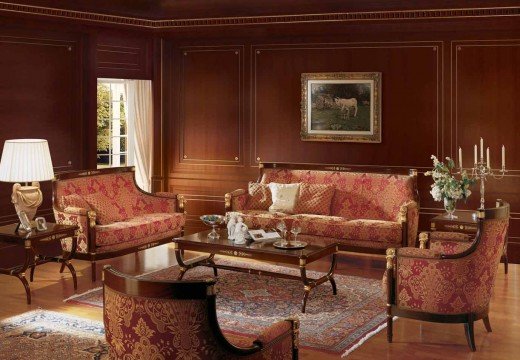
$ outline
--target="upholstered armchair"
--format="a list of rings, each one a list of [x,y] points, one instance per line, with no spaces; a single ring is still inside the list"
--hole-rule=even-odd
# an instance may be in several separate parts
[[[434,246],[429,249],[413,248],[387,249],[387,269],[385,275],[387,289],[387,340],[392,343],[392,320],[394,316],[437,322],[454,323],[464,323],[467,341],[471,350],[476,351],[474,339],[474,322],[481,319],[489,333],[491,329],[488,313],[495,278],[509,224],[509,204],[501,202],[497,208],[478,210],[478,230],[475,240],[471,242],[458,235],[445,235],[448,240],[437,239]],[[451,245],[446,245],[447,240],[459,245],[455,248]]]
[[[432,232],[421,232],[419,235],[419,247],[422,249],[428,249],[445,254],[450,254],[459,253],[469,248],[476,237],[465,233],[452,232],[434,231]],[[503,247],[503,252],[501,258],[504,264],[504,271],[506,275],[508,272],[507,243],[507,234]]]
[[[248,347],[238,347],[229,342],[221,331],[217,319],[216,309],[215,280],[199,281],[162,281],[144,280],[122,274],[116,271],[109,266],[105,266],[103,273],[104,283],[104,323],[110,359],[218,359],[276,359],[293,360],[298,359],[298,344],[299,322],[293,319],[277,322],[268,328]]]

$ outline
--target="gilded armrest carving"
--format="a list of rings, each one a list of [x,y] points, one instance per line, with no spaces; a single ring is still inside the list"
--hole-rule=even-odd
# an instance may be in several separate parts
[[[225,195],[225,207],[226,211],[241,210],[243,209],[247,200],[247,198],[248,194],[246,190],[242,189],[238,189],[226,194]]]
[[[419,208],[418,204],[415,200],[410,200],[401,206],[397,215],[397,221],[406,229],[403,233],[404,238],[403,241],[403,246],[415,247],[416,243],[417,233],[418,228]]]
[[[429,233],[427,232],[421,232],[419,235],[419,248],[421,249],[425,249],[427,248],[427,244],[429,240]]]

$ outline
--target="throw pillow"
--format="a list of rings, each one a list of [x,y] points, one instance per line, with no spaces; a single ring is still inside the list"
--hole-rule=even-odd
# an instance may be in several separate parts
[[[105,225],[124,220],[127,218],[126,213],[116,200],[113,200],[106,196],[100,193],[94,193],[96,194],[85,195],[84,198],[90,206],[92,210],[96,211],[96,221],[98,224]],[[123,211],[123,214],[120,212]]]
[[[269,185],[272,195],[272,204],[269,208],[269,211],[274,212],[278,212],[293,213],[299,188],[301,183],[284,184],[276,183],[270,183]]]
[[[335,192],[335,188],[334,185],[322,184],[314,184],[302,183],[300,187],[296,206],[294,210],[295,214],[307,214],[326,215],[330,215],[331,202]]]
[[[71,207],[85,209],[88,211],[92,209],[90,207],[89,205],[85,199],[81,196],[76,194],[69,194],[71,195],[62,196],[62,202],[63,208]]]
[[[267,184],[263,184],[252,182],[250,182],[248,187],[249,197],[246,205],[246,209],[261,210],[269,210],[269,208],[272,204],[272,195],[268,185]]]

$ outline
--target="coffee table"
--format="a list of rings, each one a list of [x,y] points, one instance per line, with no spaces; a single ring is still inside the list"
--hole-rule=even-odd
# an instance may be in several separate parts
[[[301,281],[303,283],[304,293],[302,303],[302,313],[305,313],[306,305],[309,294],[312,289],[325,282],[330,282],[334,295],[338,294],[334,276],[336,265],[336,256],[338,249],[337,244],[321,245],[309,245],[302,249],[294,250],[276,249],[271,243],[260,243],[250,241],[246,244],[242,245],[235,244],[227,238],[227,231],[219,229],[220,239],[208,239],[209,230],[173,239],[176,258],[180,268],[178,279],[180,281],[188,270],[198,266],[213,267],[214,275],[217,276],[217,269],[221,269],[260,275],[264,275]],[[300,270],[300,276],[254,269],[250,268],[216,264],[214,260],[214,255],[220,255],[293,265],[298,265]],[[325,275],[317,279],[307,278],[307,265],[332,254],[331,266]],[[184,250],[200,252],[210,254],[205,258],[185,261],[183,257]]]

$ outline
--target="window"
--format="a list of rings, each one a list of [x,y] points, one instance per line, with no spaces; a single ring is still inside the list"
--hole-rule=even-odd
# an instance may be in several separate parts
[[[97,90],[97,168],[125,166],[129,166],[133,165],[133,156],[127,156],[133,153],[131,147],[133,143],[133,133],[131,125],[128,121],[128,106],[125,88],[125,81],[121,79],[98,79]]]

